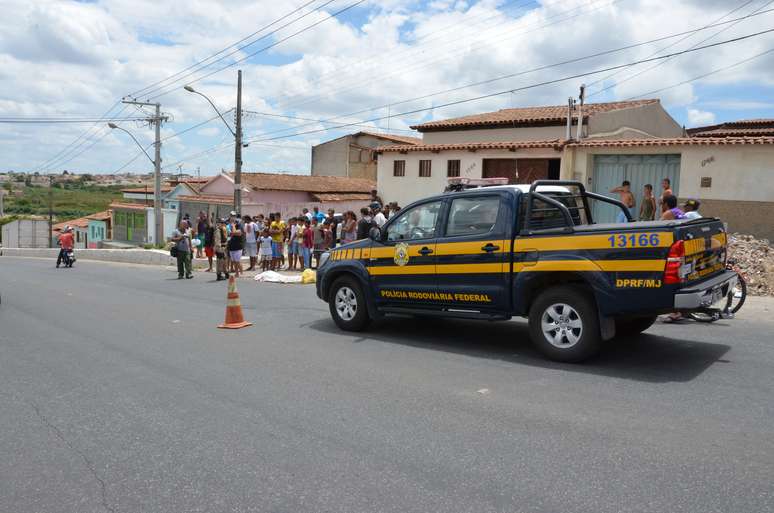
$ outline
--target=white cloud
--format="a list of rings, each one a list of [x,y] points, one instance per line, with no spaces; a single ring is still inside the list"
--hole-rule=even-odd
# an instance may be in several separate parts
[[[697,109],[688,109],[687,113],[688,115],[688,121],[691,127],[715,124],[715,114],[711,112]]]
[[[681,0],[663,8],[663,0],[541,0],[537,6],[519,7],[501,0],[470,2],[439,0],[426,4],[404,0],[368,1],[368,10],[355,9],[355,23],[332,19],[238,66],[244,71],[244,103],[245,109],[319,120],[366,109],[366,113],[342,118],[342,122],[386,116],[388,104],[689,29],[715,21],[733,8],[723,1]],[[287,2],[256,3],[249,0],[222,2],[192,1],[182,10],[177,3],[146,0],[102,0],[95,3],[6,0],[0,24],[0,116],[99,115],[124,95],[155,82],[202,59],[289,12]],[[681,122],[705,122],[720,101],[737,110],[771,109],[765,89],[774,86],[774,53],[746,65],[656,94]],[[590,86],[589,93],[614,85],[591,101],[627,98],[685,81],[766,50],[766,39],[760,38],[671,59],[649,71],[650,63],[615,73],[601,84]],[[670,51],[688,48],[715,32],[718,28],[690,37],[667,50],[671,40],[391,107],[392,115],[649,57],[659,50]],[[583,82],[591,83],[612,73],[603,74],[390,119],[391,128],[404,129],[415,122],[519,105],[562,104]],[[0,127],[5,168],[29,169],[57,153],[80,133],[76,126]],[[191,160],[186,158],[231,138],[216,122],[163,142],[165,164],[183,160],[209,174],[231,166],[233,147]],[[309,169],[309,154],[297,149],[339,135],[342,131],[314,133],[292,139],[277,139],[266,143],[294,145],[292,149],[252,146],[245,150],[245,163],[254,168]],[[171,92],[158,99],[175,120],[163,127],[168,136],[215,115],[205,99],[181,90],[194,76],[161,90]],[[112,171],[138,152],[131,139],[111,134],[65,166],[90,171]],[[245,120],[246,137],[269,139],[299,131],[318,130],[332,124],[253,117]],[[223,112],[234,106],[236,67],[195,83]],[[765,15],[742,22],[707,42],[714,42],[767,28]],[[280,38],[329,15],[315,12],[272,37]],[[144,144],[151,140],[152,130],[126,124]],[[273,41],[270,37],[237,54],[243,56]],[[331,12],[348,4],[343,0],[330,5]],[[147,162],[136,160],[137,170],[147,170]],[[619,81],[645,70],[642,74],[615,85]],[[106,129],[100,125],[94,132],[100,136]],[[734,93],[708,93],[708,88]],[[385,128],[386,119],[371,124]],[[733,15],[751,12],[754,6]]]

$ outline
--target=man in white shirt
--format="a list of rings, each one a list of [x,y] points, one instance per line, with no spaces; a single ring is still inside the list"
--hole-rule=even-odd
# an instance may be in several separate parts
[[[701,203],[697,200],[691,200],[686,201],[683,208],[684,214],[686,219],[697,219],[703,217],[698,211]]]
[[[381,205],[375,202],[371,204],[373,220],[379,228],[383,227],[387,220],[387,219],[381,211]]]

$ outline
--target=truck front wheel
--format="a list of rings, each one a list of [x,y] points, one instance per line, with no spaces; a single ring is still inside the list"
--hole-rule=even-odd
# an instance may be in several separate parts
[[[365,297],[359,284],[353,277],[345,276],[336,280],[331,288],[328,302],[331,315],[335,323],[342,329],[348,331],[360,331],[366,328],[371,320],[368,313]]]
[[[530,336],[533,343],[539,351],[551,360],[563,362],[580,362],[596,354],[601,347],[601,340],[598,316],[595,302],[589,294],[574,286],[557,286],[549,289],[540,294],[534,302],[530,310],[529,321]]]

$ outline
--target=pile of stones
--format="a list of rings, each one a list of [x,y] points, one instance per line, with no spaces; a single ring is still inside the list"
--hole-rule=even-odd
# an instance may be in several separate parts
[[[753,235],[735,234],[730,235],[728,243],[728,252],[729,258],[735,259],[740,270],[746,279],[748,295],[774,295],[774,249],[768,239],[756,239]]]

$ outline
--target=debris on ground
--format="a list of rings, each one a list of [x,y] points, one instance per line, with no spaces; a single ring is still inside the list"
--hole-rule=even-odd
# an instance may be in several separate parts
[[[735,260],[746,281],[748,295],[774,295],[774,249],[768,239],[757,239],[750,235],[735,233],[729,236],[728,247],[728,257]]]

